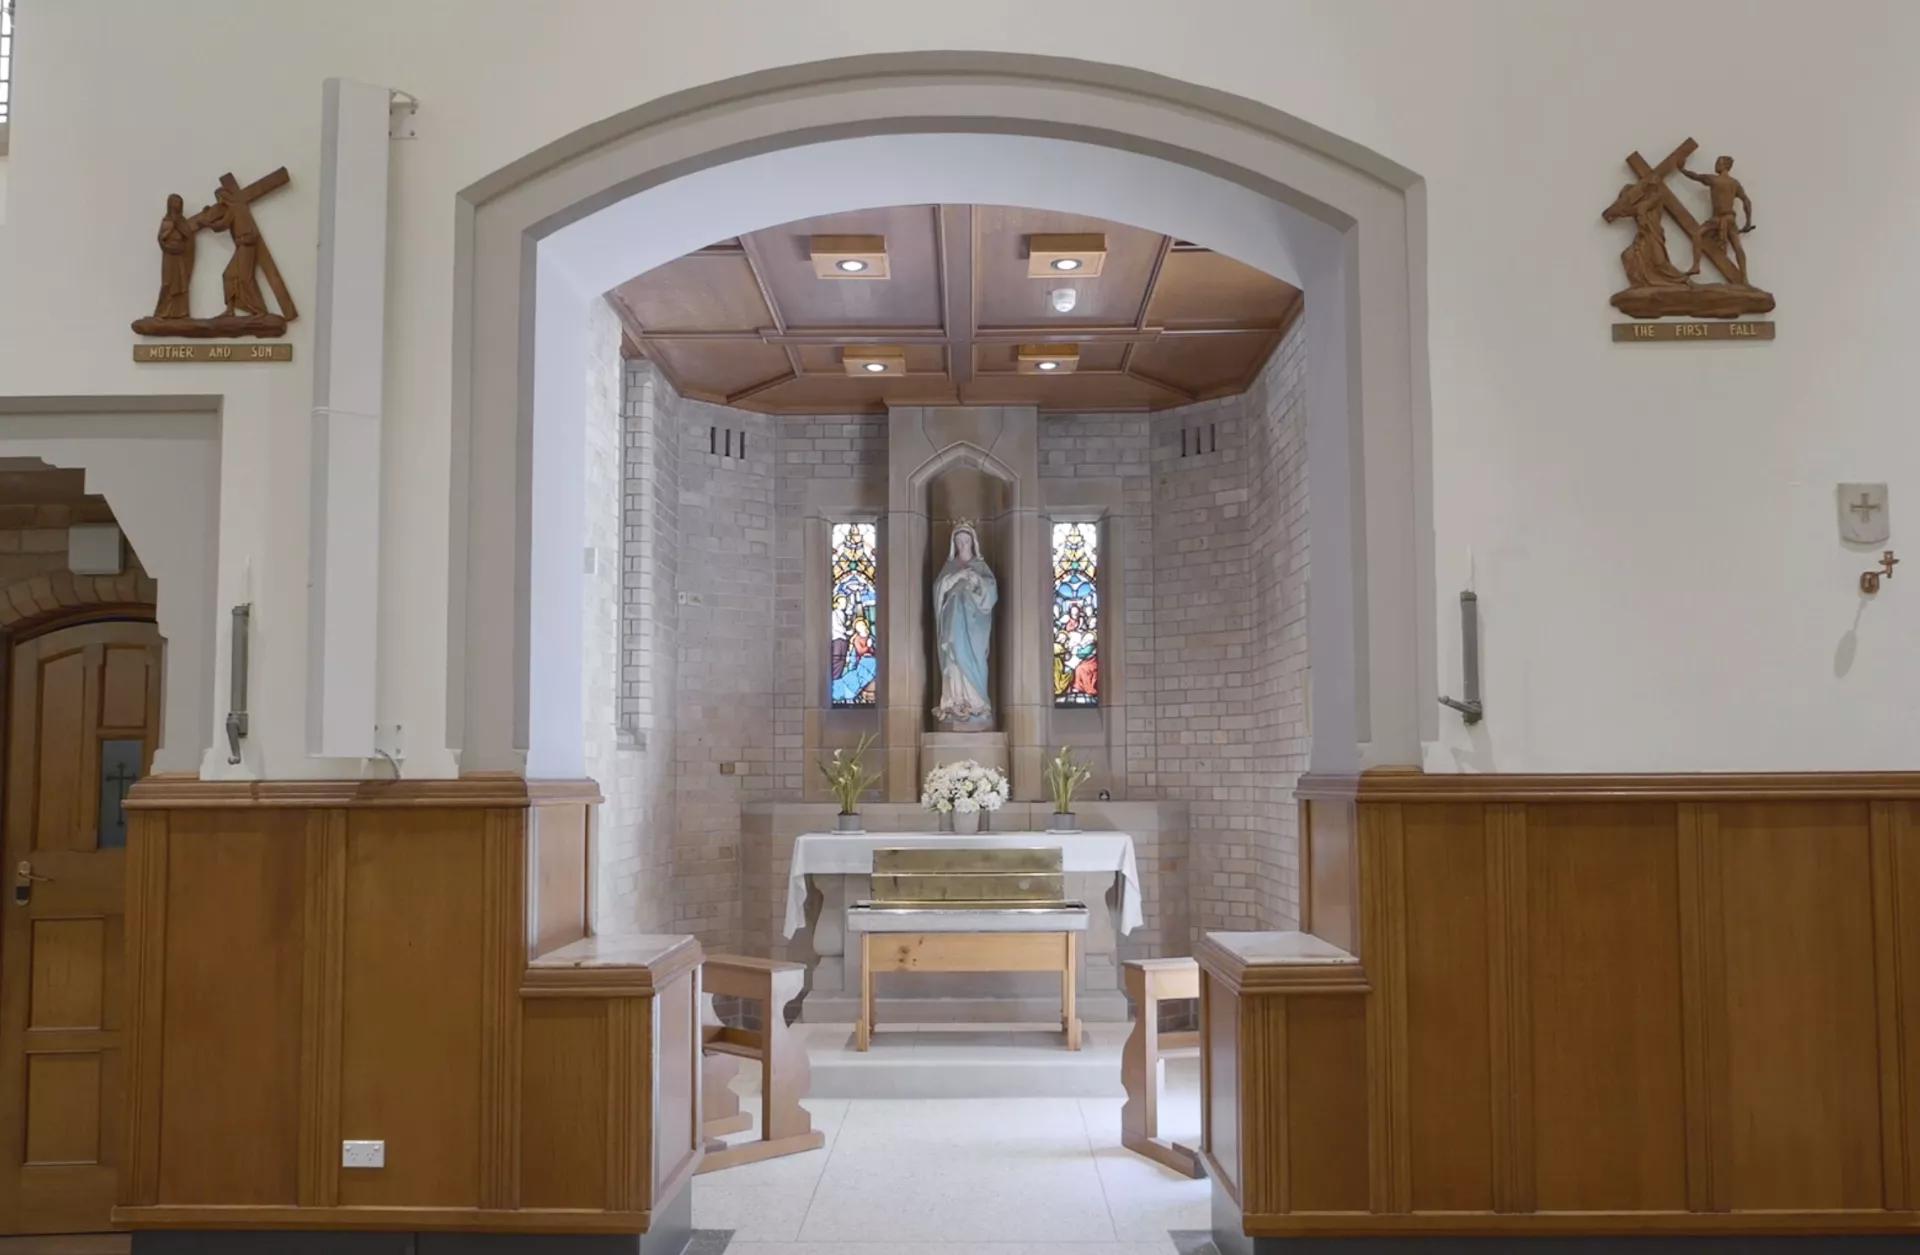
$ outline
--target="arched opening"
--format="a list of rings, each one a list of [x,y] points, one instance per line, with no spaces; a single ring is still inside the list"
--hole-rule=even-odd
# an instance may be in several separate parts
[[[462,201],[456,379],[449,710],[463,769],[573,778],[587,773],[584,661],[590,530],[581,506],[604,292],[719,239],[805,218],[900,205],[995,204],[1093,216],[1189,240],[1289,283],[1305,294],[1307,479],[1314,533],[1312,756],[1321,771],[1417,763],[1433,694],[1418,182],[1408,173],[1274,112],[1145,76],[1038,58],[931,55],[811,66],[734,83],[608,121],[472,188]],[[1117,975],[1122,953],[1186,953],[1188,920],[1158,921],[1177,937],[1119,942],[1140,915],[1133,877],[1105,870],[1113,901],[1089,893],[1087,954],[1068,945],[1065,967],[884,969],[853,927],[857,871],[809,900],[801,923],[784,863],[797,818],[739,806],[741,769],[718,736],[687,747],[705,782],[675,798],[702,889],[671,905],[668,927],[775,960],[790,952],[781,929],[811,957],[804,1017],[843,1027],[857,1005],[857,1051],[867,1046],[876,971],[913,1010],[934,1002],[932,983],[961,975],[975,1005],[998,1003],[1015,1020],[1059,1003],[1070,1049],[1099,1010],[1073,993],[1089,958],[1103,965],[1108,1023],[1127,1014]],[[961,512],[1016,516],[1028,535],[989,526],[986,547],[1012,569],[1000,577],[1036,606],[1045,595],[1039,559],[1040,503],[1021,498],[1027,465],[959,438],[927,440],[918,466],[889,455],[912,489],[887,491],[883,601],[921,601],[927,572]],[[884,696],[888,798],[915,796],[933,667],[923,636],[893,631]],[[713,420],[706,454],[727,463],[707,483],[708,502],[729,489],[764,493],[752,460],[767,448],[765,425]],[[1036,722],[1047,657],[1039,617],[1024,612],[993,678]],[[704,629],[724,629],[732,592],[758,601],[766,555],[755,552],[728,592],[695,616]],[[1035,793],[1042,743],[1016,727],[1008,749],[1015,791]],[[701,698],[730,721],[739,699],[729,676]],[[1225,840],[1210,843],[1206,876],[1235,874]],[[1077,502],[1066,517],[1099,517],[1101,502]],[[727,645],[716,630],[696,646],[711,652]],[[813,1061],[816,1095],[827,1070]]]
[[[1419,183],[1412,173],[1268,108],[1147,75],[1038,57],[929,54],[822,63],[749,78],[647,106],[575,135],[472,187],[462,199],[455,422],[449,712],[465,771],[511,769],[538,775],[580,775],[580,524],[569,487],[580,482],[581,329],[588,301],[621,280],[733,230],[861,205],[968,199],[1098,212],[1191,237],[1303,287],[1316,359],[1309,387],[1317,552],[1326,559],[1313,598],[1315,767],[1328,770],[1417,762],[1422,732],[1432,729],[1433,635]]]

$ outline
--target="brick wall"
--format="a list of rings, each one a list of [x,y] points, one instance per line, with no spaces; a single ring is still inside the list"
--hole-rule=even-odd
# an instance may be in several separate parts
[[[675,914],[670,857],[674,810],[672,720],[669,705],[675,669],[653,666],[656,656],[672,658],[675,460],[659,449],[660,422],[650,367],[619,358],[621,327],[605,303],[597,303],[590,322],[587,434],[586,538],[597,559],[589,579],[584,627],[586,766],[606,797],[598,816],[596,926],[605,934],[669,930]]]
[[[1253,671],[1254,740],[1258,750],[1258,782],[1251,798],[1261,838],[1252,845],[1248,882],[1254,891],[1256,927],[1271,929],[1296,927],[1299,884],[1299,832],[1292,787],[1309,762],[1310,736],[1307,717],[1308,647],[1307,637],[1308,539],[1304,370],[1305,322],[1300,318],[1285,337],[1246,398],[1251,438],[1251,565],[1255,622],[1259,625]]]
[[[817,703],[818,695],[805,692],[807,590],[805,586],[808,500],[808,484],[818,480],[864,485],[884,503],[887,477],[887,419],[880,415],[782,417],[777,424],[776,508],[778,520],[776,547],[775,741],[774,796],[798,799],[812,766],[805,761],[802,724],[804,711]]]
[[[1228,398],[1155,414],[1153,423],[1154,511],[1154,628],[1157,712],[1157,782],[1164,796],[1189,804],[1187,880],[1190,935],[1206,930],[1255,927],[1259,909],[1251,851],[1259,836],[1252,798],[1261,768],[1253,739],[1255,633],[1249,510],[1251,486],[1245,398]]]
[[[1102,626],[1104,657],[1119,659],[1126,681],[1122,700],[1102,699],[1110,738],[1116,776],[1115,796],[1133,800],[1163,798],[1158,771],[1159,705],[1155,643],[1155,587],[1153,417],[1144,413],[1043,415],[1038,436],[1041,480],[1107,480],[1119,486],[1118,500],[1105,517],[1102,562],[1110,573],[1117,567],[1126,591],[1125,605],[1112,605]],[[1142,881],[1144,925],[1126,939],[1126,953],[1152,956],[1185,952],[1188,910],[1186,833],[1143,835],[1137,849]]]

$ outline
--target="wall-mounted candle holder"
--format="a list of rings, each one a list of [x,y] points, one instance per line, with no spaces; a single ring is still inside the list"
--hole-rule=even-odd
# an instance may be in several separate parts
[[[1882,580],[1891,580],[1894,575],[1894,568],[1900,561],[1891,549],[1883,552],[1880,569],[1863,572],[1859,579],[1859,590],[1866,595],[1873,595],[1879,593]]]

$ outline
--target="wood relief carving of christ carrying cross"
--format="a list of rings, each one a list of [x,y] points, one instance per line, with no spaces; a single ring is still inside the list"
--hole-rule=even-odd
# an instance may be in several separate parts
[[[132,329],[140,335],[203,338],[234,336],[272,337],[282,335],[299,313],[254,217],[253,203],[290,183],[288,171],[283,166],[242,188],[231,172],[221,176],[211,204],[190,217],[185,214],[183,199],[171,194],[157,237],[161,253],[161,284],[153,315],[133,321]],[[189,305],[197,234],[205,229],[229,235],[234,251],[222,275],[224,307],[218,316],[193,318]],[[270,307],[259,285],[263,277],[278,309]]]
[[[1750,284],[1741,236],[1753,230],[1752,205],[1743,185],[1732,174],[1733,158],[1718,157],[1712,175],[1687,169],[1687,162],[1698,146],[1690,137],[1657,165],[1651,165],[1636,151],[1625,160],[1636,181],[1625,185],[1601,217],[1607,223],[1631,218],[1636,231],[1621,260],[1630,286],[1612,296],[1612,304],[1632,317],[1649,319],[1672,315],[1728,319],[1772,310],[1774,296]],[[1698,220],[1667,182],[1675,172],[1707,188],[1711,207],[1706,222]],[[1665,220],[1670,217],[1692,244],[1691,268],[1682,272],[1673,262],[1666,247]],[[1724,277],[1720,283],[1696,282],[1704,258]],[[1739,224],[1735,206],[1745,207],[1746,223]]]

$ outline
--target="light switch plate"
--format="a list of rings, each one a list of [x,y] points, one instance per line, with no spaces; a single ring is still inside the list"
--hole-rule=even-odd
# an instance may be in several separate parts
[[[384,1140],[357,1140],[343,1140],[341,1166],[345,1168],[379,1169],[384,1167]]]

